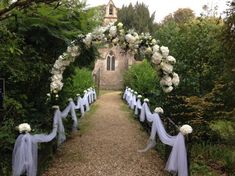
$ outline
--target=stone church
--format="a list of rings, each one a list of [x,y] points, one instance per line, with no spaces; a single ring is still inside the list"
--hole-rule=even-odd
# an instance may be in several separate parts
[[[118,45],[111,48],[107,47],[103,46],[105,47],[99,49],[100,57],[96,60],[95,65],[95,67],[93,71],[93,76],[98,84],[100,89],[107,89],[118,90],[123,88],[123,75],[126,70],[135,62],[134,56],[132,54],[123,52]],[[103,25],[106,25],[117,21],[117,15],[118,9],[115,5],[112,0],[109,0],[108,4],[105,7],[105,13],[103,21]]]

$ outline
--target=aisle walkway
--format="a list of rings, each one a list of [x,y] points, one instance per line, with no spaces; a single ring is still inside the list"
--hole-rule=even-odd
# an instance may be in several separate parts
[[[156,151],[152,150],[145,153],[138,153],[137,150],[143,148],[147,142],[148,136],[137,121],[133,119],[133,118],[127,107],[120,98],[120,92],[107,92],[101,96],[93,106],[93,112],[89,112],[81,121],[80,126],[81,130],[72,136],[72,138],[65,143],[57,153],[55,157],[52,165],[47,172],[45,172],[43,176],[154,176],[160,176],[164,175],[163,169],[164,163],[159,158]]]

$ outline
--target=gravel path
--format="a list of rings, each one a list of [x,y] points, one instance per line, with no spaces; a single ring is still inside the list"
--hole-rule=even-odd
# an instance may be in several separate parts
[[[163,170],[164,168],[164,164],[154,149],[144,153],[138,153],[137,150],[145,147],[148,137],[148,136],[139,123],[135,120],[125,104],[124,104],[120,98],[120,92],[106,92],[105,94],[101,95],[97,101],[93,106],[91,112],[87,113],[81,120],[80,126],[81,130],[73,135],[70,139],[61,146],[55,157],[52,165],[42,176],[154,176],[161,176],[165,175]]]

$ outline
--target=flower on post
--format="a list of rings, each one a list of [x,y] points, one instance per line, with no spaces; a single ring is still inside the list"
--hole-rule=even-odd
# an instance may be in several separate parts
[[[149,102],[149,100],[150,99],[146,98],[145,97],[144,102]]]
[[[184,125],[180,127],[180,132],[184,135],[186,135],[192,133],[193,130],[191,126],[187,124]]]
[[[155,113],[159,113],[163,114],[164,112],[164,110],[160,107],[156,107],[154,111]]]
[[[19,125],[18,128],[20,133],[26,132],[27,133],[31,131],[31,128],[29,124],[27,123],[23,123]]]
[[[142,97],[142,95],[138,95],[137,98],[141,99]]]

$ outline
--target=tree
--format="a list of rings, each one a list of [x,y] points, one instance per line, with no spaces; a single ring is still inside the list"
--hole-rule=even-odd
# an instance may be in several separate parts
[[[189,8],[179,8],[178,10],[174,12],[173,16],[175,21],[178,23],[185,23],[189,21],[190,21],[190,20],[195,18],[195,14],[194,14],[193,10],[192,10]]]
[[[131,29],[135,29],[138,33],[145,32],[153,33],[155,29],[156,24],[154,23],[155,13],[154,13],[150,15],[150,13],[148,7],[143,3],[139,3],[137,2],[134,7],[132,4],[129,4],[129,6],[124,6],[119,10],[118,15],[118,21],[122,22],[126,28]]]
[[[173,13],[168,14],[165,18],[164,17],[163,24],[169,22],[174,21],[179,24],[181,23],[182,24],[187,22],[195,18],[195,14],[194,14],[193,10],[192,10],[189,8],[179,8],[179,9],[172,14]]]

